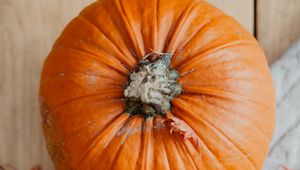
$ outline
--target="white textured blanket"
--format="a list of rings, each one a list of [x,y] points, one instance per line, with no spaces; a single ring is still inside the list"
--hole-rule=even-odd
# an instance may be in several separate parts
[[[264,170],[279,170],[283,169],[300,170],[300,40],[276,63],[271,67],[274,83],[276,88],[277,98],[276,129],[270,150],[269,157],[265,163]]]

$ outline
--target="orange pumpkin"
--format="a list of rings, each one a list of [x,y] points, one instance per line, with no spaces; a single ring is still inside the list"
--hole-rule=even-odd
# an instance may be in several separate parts
[[[192,169],[210,170],[232,169],[241,170],[261,169],[272,137],[274,122],[274,92],[270,75],[264,54],[255,39],[232,18],[226,15],[205,1],[199,0],[99,0],[83,10],[65,29],[56,42],[44,65],[41,78],[40,97],[44,131],[49,152],[57,169],[154,169],[158,170],[170,169],[175,170]]]

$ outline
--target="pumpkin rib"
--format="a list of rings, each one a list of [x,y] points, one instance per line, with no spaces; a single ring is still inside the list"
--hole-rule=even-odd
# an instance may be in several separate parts
[[[204,114],[198,114],[199,118],[201,118],[201,119],[209,124],[219,132],[226,138],[239,150],[243,153],[246,158],[250,158],[246,155],[250,155],[248,154],[239,146],[227,135],[226,134],[226,133],[221,130],[224,128],[219,128],[212,123],[211,121],[206,118],[202,116]],[[263,140],[263,142],[267,145],[269,140],[260,129],[257,128],[256,131],[257,129],[258,134],[260,134],[260,141]],[[192,105],[196,106],[196,104],[195,103],[191,103],[188,105]],[[177,108],[181,107],[178,103],[176,106]],[[212,106],[218,107],[217,105],[213,105],[209,103],[207,104],[210,104]],[[181,103],[186,103],[185,101],[181,101]],[[205,103],[207,103],[206,101]],[[182,109],[184,109],[183,107]]]
[[[200,35],[204,32],[201,31],[207,28],[207,27],[212,26],[210,25],[215,23],[213,22],[220,20],[224,18],[226,19],[230,18],[229,16],[221,12],[216,14],[214,14],[216,15],[212,17],[212,15],[208,22],[206,22],[202,25],[201,26],[195,33],[187,42],[183,47],[182,45],[182,49],[183,49],[191,43],[193,42],[194,38],[196,38],[198,35],[199,33]]]
[[[175,135],[171,137],[173,137],[173,140],[169,142],[172,143],[167,146],[171,149],[166,152],[172,152],[172,156],[176,158],[176,159],[172,161],[175,162],[173,161],[177,162],[175,164],[177,168],[170,168],[172,169],[176,169],[180,170],[185,169],[190,169],[190,164],[186,164],[184,159],[187,159],[182,155],[180,153],[180,148],[178,148],[176,144],[176,140],[179,140],[179,137]]]
[[[95,77],[91,81],[90,77],[86,76],[79,75],[75,75],[72,77],[65,77],[64,79],[58,78],[48,79],[47,83],[41,84],[40,94],[45,100],[48,106],[48,107],[53,108],[65,102],[79,98],[84,96],[100,94],[112,92],[111,95],[112,95],[117,91],[113,91],[113,88],[117,88],[110,85],[114,84],[106,80],[104,83],[103,79],[102,79]],[[124,94],[120,91],[123,89],[118,89],[120,90],[119,95],[121,96]],[[98,86],[94,83],[98,83],[101,82],[102,84]],[[83,80],[81,81],[75,81],[79,79]],[[53,91],[50,94],[49,91]]]
[[[52,159],[56,160],[60,160],[63,161],[64,166],[71,167],[75,166],[74,165],[75,162],[75,165],[80,158],[81,160],[80,156],[84,153],[86,149],[93,141],[94,140],[89,137],[92,137],[99,132],[97,132],[97,129],[102,126],[101,131],[106,125],[107,127],[106,123],[102,128],[103,123],[97,122],[99,123],[94,125],[98,127],[93,127],[91,128],[87,127],[85,128],[89,131],[93,130],[92,131],[94,132],[89,132],[91,136],[86,136],[88,135],[84,134],[86,132],[81,132],[73,136],[69,136],[77,132],[78,132],[78,127],[76,131],[73,130],[69,131],[71,130],[68,131],[72,133],[64,132],[63,133],[63,137],[61,141],[59,136],[59,138],[55,137],[54,140],[57,146],[61,146],[60,150],[62,150],[68,154],[62,158],[59,154],[56,158],[54,155],[51,155]],[[64,126],[65,126],[63,122],[61,122],[57,125],[49,127],[53,130],[53,128],[58,128]],[[111,119],[115,119],[115,117],[110,118],[108,114],[105,115],[107,116],[101,116],[102,118],[106,118],[108,122]],[[74,149],[73,147],[76,146],[81,148]],[[69,157],[70,151],[72,156],[73,157]],[[49,147],[51,143],[48,143],[48,149]],[[89,124],[87,125],[94,126],[93,124]],[[72,126],[72,122],[68,124]],[[121,115],[118,113],[114,114],[117,115]],[[70,169],[68,168],[61,168],[64,169]],[[80,136],[84,137],[85,138],[81,138]],[[78,123],[75,124],[78,125]],[[59,112],[62,113],[64,112]],[[46,128],[45,126],[44,129]],[[60,159],[65,159],[63,160]]]
[[[156,5],[155,10],[156,8],[155,12],[157,12],[153,15],[155,15],[155,29],[156,29],[154,37],[155,38],[154,49],[152,50],[156,51],[159,51],[158,46],[158,34],[159,28],[158,30],[159,18],[159,8],[160,0],[156,0]]]
[[[61,139],[61,137],[57,137],[61,134],[60,133],[56,131],[57,132],[49,132],[52,133],[56,133],[52,135],[49,137],[53,136],[55,138],[51,138],[51,141],[48,140],[48,149],[50,145],[49,144],[54,145],[56,144],[61,145],[62,148],[59,149],[62,150],[69,154],[69,152],[68,150],[72,151],[75,149],[71,146],[75,144],[73,144],[67,141],[68,140]],[[52,156],[52,159],[56,160],[54,161],[58,161],[62,162],[65,168],[63,169],[69,169],[65,167],[73,167],[74,163],[74,160],[70,160],[68,156],[66,156],[62,158],[61,155],[59,155],[56,157]],[[76,160],[76,157],[81,156],[81,154],[79,154],[78,153],[78,150],[75,150],[75,153],[77,153],[76,155],[72,154],[72,157],[75,156],[73,157],[75,158],[71,158]],[[57,125],[54,125],[52,124],[51,128],[58,128]],[[61,121],[59,126],[64,126]],[[81,150],[86,150],[82,148],[81,148]],[[90,141],[94,141],[92,140],[90,139]],[[85,143],[88,143],[88,139],[87,142]],[[66,163],[67,161],[68,163],[68,164]],[[61,132],[64,133],[66,132]],[[58,169],[60,169],[59,167]],[[78,146],[78,143],[77,144]]]
[[[184,103],[188,104],[184,101],[177,101],[181,103],[176,105],[176,108],[179,109],[184,110],[182,111],[186,113],[190,113],[189,115],[197,116],[200,120],[203,123],[208,125],[206,126],[212,129],[216,129],[214,131],[222,136],[238,150],[244,157],[248,159],[248,153],[246,153],[243,149],[238,146],[221,130],[213,124],[207,119],[202,116],[204,114],[197,114],[193,115],[191,111],[186,110],[185,108],[181,106],[183,102]],[[249,159],[250,162],[254,165],[255,165],[254,161],[254,160]],[[180,118],[184,119],[184,116],[176,115],[177,116]],[[190,103],[189,105],[195,105],[194,103]]]
[[[101,58],[71,48],[60,48],[62,49],[57,49],[51,52],[44,65],[44,71],[43,69],[41,80],[43,80],[49,76],[58,73],[69,71],[74,71],[95,72],[104,74],[111,73],[110,76],[123,78],[127,78],[127,74],[130,72],[120,63],[115,63],[109,59],[103,57]]]
[[[55,111],[61,107],[67,104],[69,104],[73,102],[87,98],[98,96],[105,94],[109,95],[110,96],[114,94],[114,93],[118,93],[121,92],[120,95],[120,96],[124,95],[122,93],[123,89],[116,89],[110,90],[112,89],[106,89],[108,90],[103,90],[102,93],[100,93],[88,95],[83,96],[79,97],[66,101],[62,103],[57,106],[53,107],[53,111]],[[116,98],[119,98],[119,96],[116,96]]]
[[[60,105],[56,107],[51,108],[47,108],[47,112],[54,114],[60,110],[64,109],[64,108],[69,106],[67,105],[73,105],[77,104],[81,102],[85,102],[85,100],[90,100],[97,99],[97,103],[100,104],[107,103],[105,102],[117,104],[122,104],[124,105],[124,103],[121,98],[120,100],[119,94],[115,93],[98,93],[100,94],[95,94],[83,96],[69,101]],[[112,100],[107,100],[105,99],[109,98]],[[126,108],[124,106],[124,109],[123,110]],[[116,105],[115,107],[117,107]],[[47,116],[46,114],[45,116]]]
[[[210,26],[208,25],[214,21],[214,20],[219,19],[219,18],[224,16],[224,14],[220,14],[216,16],[215,16],[209,20],[210,21],[204,23],[204,24],[199,26],[199,29],[198,27],[196,32],[195,30],[195,32],[180,49],[181,52],[182,48],[183,49],[193,41],[193,40],[201,30],[208,26]],[[179,50],[178,48],[175,52],[173,53],[175,54],[179,52],[177,50]]]
[[[221,45],[216,45],[215,47],[207,48],[209,49],[204,49],[204,51],[201,51],[192,56],[188,57],[187,57],[179,63],[175,65],[173,65],[174,68],[179,71],[183,69],[186,69],[186,67],[192,64],[195,66],[196,65],[199,63],[203,62],[204,59],[208,59],[209,57],[213,57],[215,53],[225,50],[227,50],[233,47],[243,46],[248,45],[257,45],[251,41],[243,41],[237,40],[239,41],[228,42]]]
[[[215,165],[216,167],[216,162],[218,162],[218,168],[215,169],[224,169],[224,167],[217,158],[208,147],[202,139],[198,136],[198,137],[200,140],[198,144],[199,145],[195,145],[189,140],[183,142],[184,146],[184,147],[193,160],[197,169],[207,169],[211,169],[211,167],[209,168],[208,164],[209,165]],[[197,155],[192,156],[191,151],[187,145],[189,144],[196,153],[200,155],[197,156]],[[213,162],[209,161],[209,163],[206,162],[209,160],[205,159],[201,159],[206,155],[208,157],[209,157],[215,161]],[[196,162],[197,162],[201,163],[200,168],[197,166]],[[200,160],[196,159],[196,157],[200,158]],[[201,149],[200,151],[198,150]]]
[[[180,136],[175,136],[174,144],[178,150],[179,151],[179,155],[182,155],[182,158],[186,159],[186,161],[182,160],[186,163],[183,164],[187,166],[189,165],[190,166],[189,169],[196,169],[194,170],[199,169],[196,164],[194,160],[192,158],[190,154],[186,149],[184,145],[185,145],[186,142],[189,142],[187,141],[183,141],[182,137]]]
[[[187,5],[187,6],[180,15],[180,16],[176,23],[175,28],[170,37],[170,39],[168,43],[165,44],[167,45],[164,51],[169,53],[173,53],[172,49],[175,49],[174,44],[176,44],[176,41],[180,41],[178,39],[180,34],[182,34],[184,26],[185,25],[190,13],[192,10],[198,3],[193,3],[195,2],[191,1],[191,4]]]
[[[178,56],[176,55],[181,52],[183,48],[184,50],[185,46],[187,46],[193,39],[201,29],[211,22],[212,21],[209,21],[205,23],[204,24],[199,26],[196,31],[192,34],[190,38],[188,39],[187,40],[184,44],[184,45],[181,46],[183,47],[177,48],[176,49],[174,52],[174,56]]]
[[[126,167],[133,170],[139,167],[138,162],[140,154],[140,150],[137,148],[140,148],[142,144],[141,137],[141,136],[143,132],[141,128],[141,126],[144,122],[144,118],[142,116],[138,115],[133,117],[134,121],[132,126],[127,126],[132,129],[131,134],[127,133],[130,131],[125,132],[126,137],[125,138],[121,140],[120,149],[118,153],[117,152],[116,157],[112,164],[113,166]],[[124,158],[126,158],[126,161],[124,161]]]
[[[230,76],[228,77],[225,76],[221,78],[214,79],[214,77],[210,77],[211,80],[227,80],[240,80],[252,82],[256,82],[260,83],[265,80],[261,77],[258,77],[262,75],[255,75],[252,73],[247,72],[249,73],[247,74],[253,74],[251,75],[246,75],[245,72],[249,70],[247,69],[241,70],[241,68],[226,68],[226,70],[219,71],[221,72],[226,71],[226,74]],[[212,67],[212,65],[205,65],[207,66],[202,66],[195,68],[195,66],[192,72],[191,71],[182,75],[181,78],[181,79],[185,79],[187,77],[185,76],[190,76],[193,74],[198,74],[196,75],[202,74],[203,76],[203,72],[202,71],[213,68]],[[223,62],[214,63],[213,66],[216,67],[218,66],[223,67],[221,66],[227,63],[229,64],[230,61],[221,61]]]
[[[211,18],[205,18],[209,21],[206,22],[202,21],[203,23],[198,24],[199,26],[192,34],[189,38],[185,38],[183,37],[180,41],[182,42],[186,40],[186,41],[182,46],[174,48],[175,49],[177,49],[174,52],[175,56],[187,46],[196,36],[200,31],[201,30],[207,26],[214,20],[221,17],[221,16],[225,16],[223,15],[225,14],[219,11],[213,11],[217,13],[215,14],[210,13],[211,17],[210,15]],[[191,10],[189,16],[190,17],[194,16],[191,13],[196,10],[195,9],[197,6],[203,5],[203,4],[210,7],[213,7],[210,5],[205,1],[197,1],[196,0],[195,5]],[[199,18],[201,16],[197,16],[195,20]],[[183,28],[182,24],[181,26],[178,26],[182,29]],[[177,46],[181,45],[179,41]],[[188,28],[187,30],[191,27],[187,26]],[[192,23],[192,22],[188,24],[191,25]],[[184,32],[187,33],[187,31]],[[200,7],[203,8],[202,6]],[[186,24],[185,22],[184,24]]]
[[[93,143],[82,156],[82,159],[80,160],[79,161],[75,167],[74,170],[81,169],[83,169],[79,167],[85,165],[83,164],[86,159],[88,159],[88,156],[91,152],[96,150],[95,147],[99,145],[99,143],[107,133],[108,134],[110,135],[110,139],[108,139],[105,143],[101,142],[101,148],[104,144],[104,148],[106,148],[106,147],[114,137],[120,129],[120,125],[122,125],[127,121],[130,116],[130,115],[122,113],[110,122],[107,123],[107,127],[105,127],[103,131],[99,132],[91,141],[93,141]],[[105,149],[101,152],[102,153]]]
[[[186,141],[183,146],[185,149],[185,150],[188,154],[192,160],[194,164],[196,167],[196,169],[207,169],[207,165],[206,165],[207,163],[202,159],[203,157],[202,153],[205,151],[199,151],[195,148],[195,147],[190,141]],[[195,152],[199,152],[198,155],[194,155],[194,153],[192,156],[191,145],[194,151]],[[201,148],[200,144],[199,143],[198,149],[200,150],[199,148]],[[201,159],[198,159],[199,158]],[[199,164],[201,165],[198,165]]]
[[[95,74],[80,72],[73,71],[71,72],[65,72],[55,73],[57,74],[47,76],[45,79],[41,80],[41,84],[45,83],[45,82],[54,78],[62,77],[63,74],[64,77],[68,77],[68,76],[72,77],[74,75],[78,75],[91,76],[98,77],[104,79],[108,79],[106,80],[112,81],[117,83],[117,84],[113,86],[115,87],[120,86],[120,88],[123,88],[123,84],[124,84],[122,80],[121,83],[119,79],[114,79],[116,78],[109,77],[106,75]],[[124,82],[126,81],[125,79]]]
[[[104,167],[108,169],[113,169],[113,166],[111,165],[117,165],[115,164],[118,159],[118,157],[122,157],[120,154],[120,153],[122,149],[123,145],[119,145],[118,150],[117,148],[117,152],[113,153],[110,148],[109,152],[111,156],[112,154],[114,158],[112,162],[111,163],[109,162],[110,163],[109,166],[105,166],[105,165],[100,166],[100,167]],[[104,164],[102,163],[107,163],[107,162],[106,160],[102,160],[104,161],[100,163]],[[94,168],[98,167],[96,165],[92,165],[92,167],[96,167]],[[105,156],[104,158],[109,158],[109,156]],[[106,151],[105,149],[104,153]]]
[[[207,95],[216,97],[221,98],[226,98],[233,99],[241,101],[248,102],[261,106],[263,106],[268,112],[273,113],[273,111],[270,107],[263,104],[258,103],[251,99],[244,96],[238,95],[231,92],[226,91],[219,89],[218,89],[211,87],[210,88],[189,86],[184,86],[184,94],[202,95]]]
[[[109,38],[94,24],[90,21],[84,16],[82,15],[78,15],[77,18],[79,20],[81,20],[86,23],[91,27],[95,29],[99,34],[99,36],[100,36],[106,40],[107,40],[107,43],[112,46],[111,49],[112,53],[104,49],[98,47],[96,48],[100,49],[109,56],[113,56],[119,62],[129,71],[130,70],[134,67],[134,63],[136,63],[136,61],[135,59],[133,60],[127,57],[126,56]],[[99,45],[98,43],[97,45]]]
[[[121,17],[124,24],[126,26],[124,27],[128,35],[129,39],[131,42],[131,43],[135,49],[136,50],[130,51],[133,52],[135,51],[138,52],[137,57],[136,55],[134,52],[133,56],[136,56],[135,58],[138,60],[144,56],[145,55],[145,51],[141,48],[137,41],[136,37],[133,32],[132,30],[133,30],[131,26],[130,22],[125,12],[121,2],[119,1],[121,0],[115,0],[116,6],[119,13],[120,19]]]
[[[142,132],[140,138],[141,136],[141,146],[139,156],[140,157],[138,161],[136,162],[138,163],[140,168],[139,169],[149,170],[153,169],[152,166],[153,166],[152,161],[153,163],[153,159],[152,159],[154,155],[153,150],[154,146],[153,129],[153,118],[149,118],[145,120],[144,120],[142,124]]]
[[[265,81],[265,75],[261,74],[255,74],[265,70],[265,68],[260,67],[259,69],[255,64],[255,63],[248,64],[247,68],[245,65],[246,59],[241,59],[237,57],[239,56],[234,56],[228,57],[223,55],[225,54],[220,54],[220,55],[216,53],[216,54],[203,57],[197,60],[195,64],[188,65],[178,70],[181,74],[181,79],[190,79],[186,77],[196,73],[201,74],[201,71],[203,75],[203,71],[207,69],[214,68],[213,73],[223,72],[230,73],[235,76],[241,74],[245,75],[245,71],[248,75],[248,77],[244,76],[245,81],[247,79],[259,80],[260,82]],[[225,60],[221,59],[215,60],[214,59],[217,57],[222,58],[227,59]],[[217,70],[217,65],[219,68],[220,66],[222,70]],[[224,69],[224,65],[226,65],[227,63],[227,66],[225,70]],[[211,80],[215,77],[211,76]],[[235,65],[231,64],[235,62],[236,63]],[[238,78],[236,77],[228,77],[231,78]],[[209,61],[209,60],[213,60],[213,61]],[[204,61],[207,60],[206,62]]]
[[[177,19],[172,19],[172,23],[169,30],[165,32],[167,32],[168,33],[165,39],[165,42],[162,44],[164,44],[163,49],[164,52],[168,52],[168,50],[167,49],[176,30],[176,27],[181,19],[181,18],[185,11],[186,12],[189,8],[189,7],[192,3],[193,6],[193,2],[192,1],[190,2],[191,4],[184,4],[187,6],[182,7],[182,11],[178,12],[181,14],[179,14]]]
[[[211,68],[213,66],[215,69],[217,65],[223,65],[227,63],[231,63],[232,61],[236,60],[235,58],[233,59],[228,60],[224,61],[221,61],[207,65],[203,66],[202,67],[200,63],[198,63],[197,67],[193,67],[192,69],[187,71],[183,70],[180,71],[184,73],[181,73],[181,75],[180,80],[183,81],[186,79],[190,79],[186,77],[188,76],[192,76],[190,75],[195,74],[199,73],[197,74],[203,73],[203,71],[209,69],[207,68]],[[258,79],[251,77],[247,78],[245,77],[246,78],[242,77],[244,78],[239,78],[245,80],[252,79],[250,80],[254,79],[258,80]],[[224,77],[227,79],[231,78],[233,79],[237,79],[237,77]],[[233,70],[234,69],[226,69],[226,72],[233,71]],[[210,78],[213,79],[215,79],[215,77]],[[241,71],[239,70],[234,70],[235,71]],[[216,80],[220,80],[222,79],[218,79]]]
[[[89,123],[91,124],[86,124],[83,126],[79,128],[75,131],[72,133],[68,135],[65,135],[65,139],[64,142],[67,142],[73,138],[71,137],[73,137],[78,134],[82,131],[86,129],[89,126],[91,126],[89,125],[99,121],[100,119],[104,119],[103,118],[102,114],[100,117],[90,121]],[[98,131],[103,131],[101,130],[105,129],[106,126],[108,126],[108,124],[117,118],[120,114],[124,113],[124,109],[121,110],[123,111],[118,112],[114,111],[108,114],[112,114],[115,113],[115,116],[111,118],[112,119],[108,121],[107,119],[106,119],[108,123],[105,124],[102,129]],[[55,114],[55,113],[56,112],[52,113]],[[106,114],[105,116],[107,116]]]
[[[85,130],[91,125],[87,124],[86,125],[79,128],[77,128],[79,129],[70,134],[65,136],[65,138],[64,142],[70,142],[68,141],[72,140],[73,137],[75,137],[75,135],[81,134],[79,133]],[[97,122],[101,119],[103,118],[101,117],[96,119],[91,121],[91,123],[93,123]],[[123,113],[119,113],[112,119],[114,119],[120,115],[121,114]],[[104,127],[107,126],[108,122],[105,126],[104,124]],[[90,140],[89,141],[90,141],[94,140],[92,139]],[[100,129],[99,131],[101,131]],[[90,142],[86,142],[88,143]]]
[[[76,17],[65,29],[65,30],[56,42],[51,51],[55,50],[66,49],[79,51],[81,53],[85,53],[93,56],[99,59],[103,59],[104,57],[104,61],[109,61],[120,65],[117,65],[122,68],[115,67],[117,68],[114,69],[120,69],[121,72],[123,68],[123,73],[124,75],[128,73],[130,69],[128,65],[124,64],[120,59],[121,58],[116,56],[122,55],[119,51],[112,47],[108,48],[104,46],[112,45],[110,41],[95,28],[92,25],[80,17]],[[79,36],[77,32],[72,32],[73,27],[74,27],[86,24],[85,23],[89,25],[85,27],[90,27],[98,33],[99,34],[95,37],[91,37],[85,36],[83,38],[83,35]],[[103,38],[109,42],[105,42],[100,45],[98,41],[102,40]],[[96,38],[95,42],[90,42],[92,38]],[[95,34],[94,32],[90,34]],[[112,67],[111,64],[110,67]],[[83,28],[86,29],[88,28]],[[82,39],[85,38],[87,39]]]
[[[156,154],[161,160],[154,159],[154,169],[159,169],[170,170],[170,163],[167,152],[166,153],[165,145],[161,136],[161,130],[164,130],[163,127],[160,131],[160,129],[154,129],[153,132],[154,142],[155,148],[154,146],[154,151]],[[162,116],[158,115],[159,116],[154,117],[154,123],[153,123],[155,127],[159,126],[160,122],[160,120],[163,120]],[[164,165],[162,168],[162,164]],[[135,169],[138,170],[140,169]]]
[[[78,49],[71,47],[62,46],[58,48],[61,50],[67,50],[74,51],[74,52],[83,54],[91,58],[92,58],[99,63],[108,67],[109,68],[110,68],[120,74],[121,76],[126,77],[129,71],[125,66],[123,69],[123,70],[115,65],[108,62],[113,62],[108,59],[107,59],[102,56],[98,56],[94,54],[87,52],[83,50]],[[120,64],[123,66],[121,62]],[[125,71],[126,69],[126,73]]]
[[[217,156],[216,156],[208,145],[201,137],[196,130],[192,128],[194,127],[189,125],[194,131],[196,134],[201,143],[203,143],[203,147],[204,147],[206,148],[209,155],[214,158],[214,160],[218,162],[218,165],[220,165],[225,168],[221,161],[219,160]],[[172,114],[178,118],[181,118],[176,114],[174,113],[174,109],[176,108],[173,108]],[[183,120],[182,117],[181,120]]]
[[[247,82],[251,82],[264,83],[265,80],[266,82],[266,76],[262,74],[256,74],[260,71],[264,71],[266,69],[264,68],[257,68],[255,64],[257,63],[252,63],[248,65],[248,67],[245,66],[244,61],[246,59],[241,60],[237,58],[234,58],[230,59],[229,57],[229,60],[222,60],[214,63],[206,64],[203,63],[203,65],[201,64],[197,65],[197,67],[192,67],[194,68],[193,72],[189,72],[192,74],[186,74],[182,76],[181,75],[181,79],[190,79],[185,76],[190,76],[193,74],[199,75],[203,75],[204,74],[200,72],[205,70],[212,69],[218,70],[215,68],[221,67],[221,69],[215,72],[218,76],[219,72],[223,73],[226,72],[226,76],[219,76],[222,78],[214,77],[210,77],[212,81],[221,80],[231,80],[229,79],[238,80],[243,80]],[[223,65],[227,65],[226,69],[224,69]],[[231,63],[235,62],[236,64],[234,65]]]
[[[138,60],[138,58],[135,58],[135,57],[131,55],[130,57],[125,55],[125,53],[119,48],[121,47],[116,46],[114,42],[110,39],[109,39],[107,35],[106,36],[102,30],[101,32],[101,29],[91,21],[85,16],[81,14],[78,16],[81,17],[84,19],[96,28],[97,28],[97,29],[99,32],[100,33],[105,37],[106,37],[106,39],[110,41],[112,46],[113,46],[123,55],[122,60],[130,66],[132,67]]]
[[[72,51],[76,52],[83,53],[88,56],[90,56],[94,59],[98,61],[97,62],[107,66],[109,68],[110,68],[120,74],[121,76],[126,77],[127,75],[130,71],[127,65],[124,65],[119,59],[115,58],[112,58],[106,57],[110,55],[109,54],[105,55],[97,55],[93,53],[91,53],[85,50],[80,49],[73,47],[69,47],[64,45],[53,50],[59,50],[57,49],[63,50],[63,49]],[[108,62],[112,62],[115,63],[117,61],[119,62],[119,65],[115,65]],[[115,59],[116,59],[116,61],[111,61]]]
[[[98,168],[101,169],[105,168],[108,169],[113,169],[114,165],[115,167],[118,160],[118,158],[123,158],[123,155],[126,155],[124,154],[120,154],[124,148],[124,145],[126,145],[128,139],[133,137],[134,134],[138,133],[138,137],[139,135],[140,137],[139,133],[141,133],[142,132],[138,130],[143,121],[143,118],[139,115],[136,116],[130,116],[126,121],[121,127],[113,138],[100,155],[101,158],[103,154],[111,153],[108,155],[110,156],[103,156],[104,158],[105,159],[101,162],[97,163],[93,166]],[[133,162],[131,162],[125,167],[128,167],[128,165],[133,165]],[[124,166],[124,162],[122,163],[123,165],[121,166]],[[124,132],[122,133],[119,132]]]
[[[156,20],[157,16],[157,11],[156,6],[158,2],[156,0],[148,1],[140,1],[131,0],[127,1],[119,1],[121,5],[120,9],[118,10],[121,16],[123,21],[127,22],[134,36],[131,36],[133,41],[137,44],[135,50],[140,53],[138,56],[140,60],[145,54],[155,51],[157,51],[157,24]],[[133,49],[129,49],[129,50],[134,51],[134,47]],[[133,5],[128,6],[129,3]],[[128,29],[125,30],[128,32]],[[124,14],[122,17],[122,13]]]
[[[258,135],[259,133],[262,135],[259,135],[263,138],[262,139],[266,140],[263,142],[267,143],[269,143],[267,142],[271,139],[268,139],[265,135],[265,134],[261,129],[263,128],[260,128],[257,124],[252,121],[249,121],[252,125],[253,123],[252,127],[253,125],[252,129],[253,127],[259,132]],[[224,111],[229,111],[229,110],[219,105],[215,104],[214,106],[219,108],[220,109]],[[243,114],[239,114],[241,116],[245,118],[248,118],[243,115]],[[206,102],[206,103],[210,104],[207,102]],[[239,113],[235,113],[237,114]]]
[[[207,150],[210,154],[210,156],[212,156],[215,160],[216,162],[217,160],[219,166],[220,164],[223,168],[225,166],[221,163],[223,162],[219,160],[217,156],[216,156],[208,145],[199,135],[200,134],[197,134],[196,130],[195,133],[196,133],[198,137],[201,141],[203,144],[203,145]],[[177,116],[176,116],[176,117],[180,118]],[[174,112],[173,114],[175,115]]]
[[[256,81],[258,82],[262,80],[254,77],[247,77],[249,78],[245,77],[245,78],[241,76],[242,77],[229,77],[225,78],[227,77],[222,78],[218,78],[217,80],[221,81],[225,82],[223,81],[229,80],[233,80],[246,81],[250,81],[254,82],[252,80]],[[200,70],[205,70],[205,68],[197,69],[199,68],[195,69],[194,70],[192,73],[200,73]],[[231,69],[225,71],[232,71],[233,73],[234,69],[229,70]],[[186,76],[185,74],[182,78],[185,76]],[[209,67],[208,65],[207,69]],[[188,84],[187,86],[189,86]]]
[[[232,19],[226,15],[221,15],[216,18],[212,20],[204,27],[194,36],[192,41],[185,45],[185,47],[181,49],[181,53],[183,53],[185,57],[184,59],[180,59],[180,63],[174,63],[176,64],[173,65],[177,66],[181,63],[184,63],[192,59],[196,56],[206,52],[208,51],[208,54],[216,48],[225,48],[228,43],[229,45],[234,43],[238,45],[241,45],[245,43],[243,42],[248,42],[257,46],[255,39],[251,39],[247,33],[245,33],[245,31],[241,29],[235,28],[235,32],[229,32],[225,33],[218,31],[220,30],[214,27],[222,26],[226,23],[230,21],[231,23]],[[210,37],[210,39],[204,39],[209,36],[207,32],[215,32],[220,36],[215,37],[215,36]],[[238,32],[241,32],[242,35],[238,36],[236,32]],[[194,46],[196,45],[194,44],[200,44],[198,45]],[[234,29],[234,26],[233,28],[230,29]]]
[[[260,129],[264,129],[261,127],[256,123],[252,120],[251,120],[247,117],[244,116],[244,114],[240,114],[235,111],[230,110],[227,108],[223,107],[220,105],[216,103],[212,104],[205,100],[202,100],[202,101],[211,106],[218,107],[218,108],[223,110],[224,111],[230,112],[240,116],[246,119],[247,121],[248,119],[250,123],[254,126],[256,130],[260,132],[263,135],[261,135],[266,141],[267,144],[270,139],[267,139],[265,136],[265,132],[264,132]],[[189,97],[185,97],[188,98],[190,100],[194,100],[195,103],[196,101],[196,99],[192,99]],[[184,100],[181,98],[186,98],[182,96],[180,99]],[[232,100],[231,98],[230,100]],[[195,105],[194,103],[193,105]]]
[[[221,132],[216,128],[208,121],[207,120],[202,118],[201,116],[197,116],[200,121],[206,126],[210,128],[213,132],[221,138],[225,139],[227,141],[227,145],[228,143],[230,144],[234,147],[235,147],[237,153],[239,153],[252,165],[250,166],[256,167],[253,161],[254,160],[249,160],[245,153],[233,143]],[[175,116],[185,121],[186,123],[186,117],[189,117],[186,114],[186,113],[190,113],[190,115],[193,114],[189,111],[180,106],[175,109],[183,109],[183,113],[184,111],[185,113],[185,116],[180,116],[182,115],[176,114],[174,113]],[[226,165],[227,163],[227,159],[224,163],[223,161],[225,160],[220,161],[222,160],[218,159],[223,166],[223,164]],[[200,139],[200,137],[199,132],[195,131],[197,134]],[[195,126],[197,124],[195,123],[194,123],[195,125],[191,125],[191,127]],[[218,157],[215,154],[216,158]],[[194,122],[194,120],[190,120],[192,121]],[[233,151],[231,148],[231,152]],[[227,168],[229,168],[228,166]]]
[[[162,139],[166,153],[171,153],[170,156],[167,154],[168,158],[168,161],[169,169],[174,170],[172,169],[180,170],[185,168],[183,167],[177,167],[180,166],[184,166],[183,160],[182,159],[179,154],[177,149],[174,145],[175,136],[171,135],[167,129],[163,129],[160,131],[160,135],[165,137]]]
[[[156,18],[155,16],[156,22],[156,33],[155,37],[156,39],[155,46],[155,50],[159,52],[164,52],[165,46],[165,42],[167,39],[167,35],[168,37],[167,33],[163,33],[163,35],[161,35],[161,32],[164,30],[159,28],[161,28],[161,25],[165,24],[162,22],[160,22],[161,18],[160,19],[161,11],[160,13],[161,9],[161,5],[159,4],[164,3],[160,0],[156,0]],[[172,28],[172,25],[174,24],[171,24],[170,28]],[[168,32],[172,31],[170,30],[172,29],[168,30]],[[169,21],[172,22],[173,22],[173,20]],[[145,41],[145,39],[142,40]],[[163,36],[165,37],[162,37]]]

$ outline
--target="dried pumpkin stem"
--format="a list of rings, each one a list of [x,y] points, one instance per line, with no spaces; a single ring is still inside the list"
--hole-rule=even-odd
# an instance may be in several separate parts
[[[143,57],[139,62],[138,66],[133,73],[131,73],[129,77],[129,81],[126,88],[124,92],[124,96],[126,97],[126,106],[127,112],[133,115],[138,114],[142,114],[146,118],[155,116],[155,114],[160,114],[165,115],[171,108],[171,100],[182,93],[182,88],[177,81],[179,77],[179,73],[177,71],[170,67],[171,59],[172,55],[167,53],[152,53]]]
[[[172,55],[165,53],[152,53],[147,55],[139,62],[138,66],[134,72],[130,74],[129,81],[126,88],[124,92],[126,99],[126,106],[127,112],[133,115],[142,114],[146,118],[153,117],[157,114],[165,115],[165,121],[166,125],[170,128],[170,134],[178,134],[184,137],[182,139],[189,139],[197,145],[199,144],[199,139],[194,131],[187,123],[171,114],[170,110],[171,108],[171,101],[176,97],[182,93],[182,88],[177,81],[179,77],[179,73],[177,71],[170,67],[170,64]]]

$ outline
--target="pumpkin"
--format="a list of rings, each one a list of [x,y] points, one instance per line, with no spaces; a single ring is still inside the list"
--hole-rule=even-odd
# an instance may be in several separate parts
[[[229,169],[244,170],[261,169],[268,150],[274,127],[274,89],[264,53],[253,36],[249,33],[233,19],[205,1],[197,0],[100,0],[90,5],[71,21],[55,43],[43,66],[40,85],[40,96],[42,124],[49,152],[57,169],[139,169],[168,169],[177,170],[189,169],[214,170]]]

